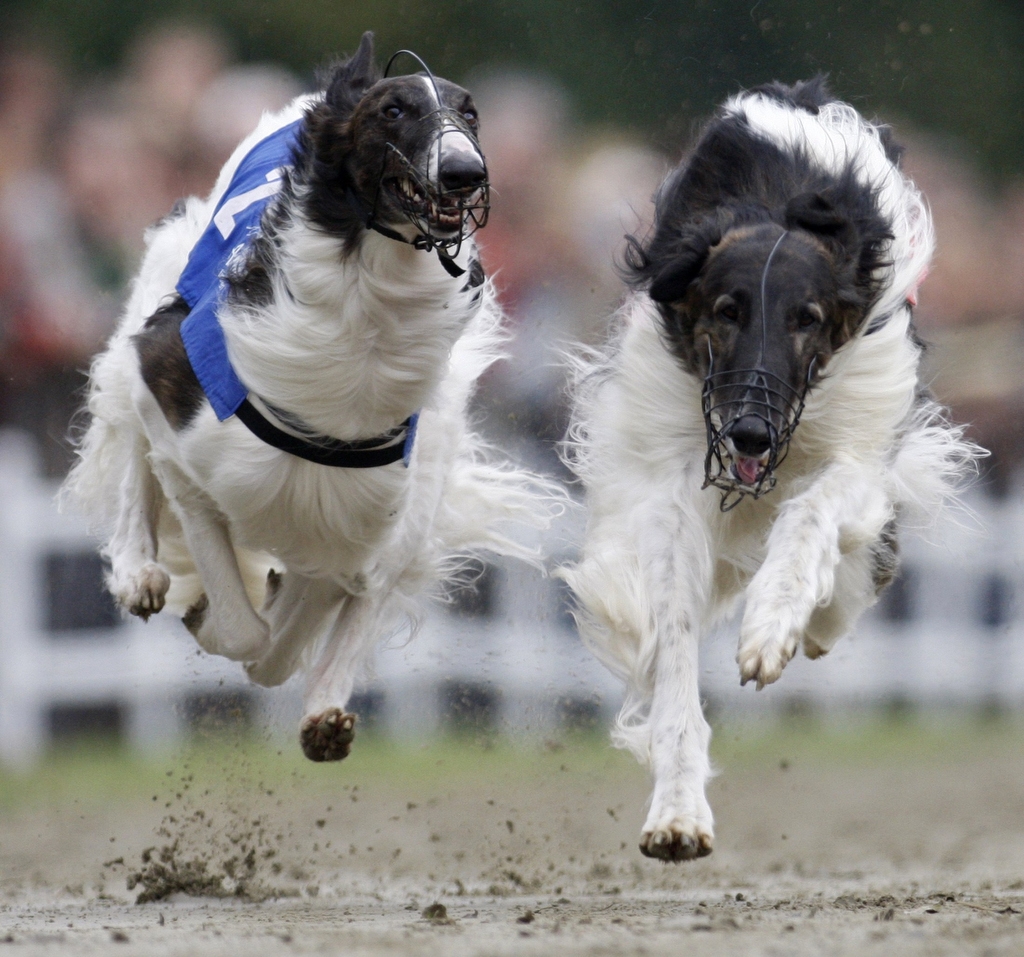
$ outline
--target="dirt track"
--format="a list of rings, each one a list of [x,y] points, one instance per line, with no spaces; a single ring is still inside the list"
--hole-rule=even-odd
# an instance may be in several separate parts
[[[646,779],[627,759],[589,744],[566,742],[561,750],[527,753],[441,748],[402,753],[377,745],[330,769],[242,751],[165,761],[160,770],[109,768],[100,773],[78,763],[27,783],[7,782],[0,818],[0,946],[18,954],[291,954],[402,955],[590,954],[997,955],[1024,953],[1024,736],[1008,728],[967,726],[951,736],[911,729],[847,735],[783,732],[755,742],[719,734],[720,776],[712,786],[718,837],[713,857],[687,865],[667,866],[641,858],[635,846],[646,793]],[[139,892],[159,897],[177,881],[241,897],[171,897],[137,905]]]

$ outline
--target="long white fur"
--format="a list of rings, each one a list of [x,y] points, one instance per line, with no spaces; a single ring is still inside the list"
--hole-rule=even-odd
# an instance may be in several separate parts
[[[812,389],[774,491],[723,514],[718,489],[702,490],[706,444],[699,380],[683,372],[661,339],[659,314],[647,295],[636,294],[624,305],[608,347],[575,360],[575,411],[567,448],[570,464],[586,485],[589,519],[580,561],[560,571],[578,597],[581,634],[600,659],[626,682],[626,696],[612,738],[652,768],[655,788],[640,844],[657,856],[691,856],[711,850],[713,818],[705,796],[710,730],[702,713],[697,682],[697,648],[700,637],[745,596],[737,659],[742,677],[762,685],[775,681],[801,641],[811,657],[827,652],[875,599],[870,548],[890,521],[923,526],[951,497],[978,453],[935,403],[917,398],[920,349],[909,332],[911,316],[907,301],[924,275],[934,244],[927,206],[913,185],[887,160],[876,130],[845,104],[828,105],[815,116],[761,95],[742,94],[729,100],[724,111],[744,115],[755,132],[785,149],[802,151],[824,168],[837,172],[852,159],[862,182],[873,187],[894,234],[881,297],[866,321],[892,313],[890,319],[871,335],[859,335],[836,352],[822,381]]]
[[[235,418],[220,423],[205,402],[196,420],[181,433],[172,429],[143,381],[132,337],[169,294],[240,160],[257,141],[301,116],[310,100],[302,97],[277,115],[266,116],[226,164],[209,199],[188,199],[183,215],[153,228],[124,316],[107,349],[93,364],[89,402],[91,421],[63,495],[91,516],[112,565],[109,583],[121,605],[158,608],[167,585],[167,607],[181,615],[205,593],[210,607],[196,638],[208,651],[248,662],[251,677],[266,685],[282,683],[305,660],[309,670],[305,716],[344,707],[359,669],[375,643],[417,608],[417,596],[477,550],[488,549],[538,563],[538,555],[512,538],[511,523],[543,527],[559,507],[560,493],[552,484],[500,460],[467,425],[465,408],[479,376],[502,352],[501,316],[492,285],[464,292],[465,278],[451,278],[434,256],[368,231],[351,257],[343,257],[341,243],[313,229],[297,211],[281,235],[281,266],[271,307],[220,310],[228,351],[241,380],[261,399],[291,412],[322,433],[345,439],[378,435],[421,409],[411,464],[361,470],[324,467],[263,444]],[[279,592],[265,595],[269,568],[286,572]],[[467,241],[458,260],[465,268],[474,249]]]

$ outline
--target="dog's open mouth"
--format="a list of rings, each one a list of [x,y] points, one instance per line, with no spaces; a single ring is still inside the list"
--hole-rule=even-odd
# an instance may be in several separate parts
[[[410,217],[421,221],[428,226],[431,232],[454,234],[461,232],[464,226],[466,211],[479,205],[483,197],[483,190],[479,188],[457,191],[447,191],[439,193],[416,182],[411,177],[401,176],[390,180],[388,184],[399,204]]]
[[[768,468],[769,452],[759,457],[753,457],[737,455],[733,458],[731,469],[734,477],[738,483],[752,489],[757,488],[765,476]]]

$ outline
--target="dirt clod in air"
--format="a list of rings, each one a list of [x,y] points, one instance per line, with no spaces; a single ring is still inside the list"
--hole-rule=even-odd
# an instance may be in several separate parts
[[[432,923],[437,924],[452,924],[455,922],[449,917],[445,905],[439,902],[434,902],[423,909],[421,916]]]

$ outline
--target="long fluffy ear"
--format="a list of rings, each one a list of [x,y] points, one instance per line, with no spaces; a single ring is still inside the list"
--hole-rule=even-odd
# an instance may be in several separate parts
[[[827,193],[810,192],[796,195],[788,202],[785,212],[786,227],[804,229],[815,235],[831,248],[841,269],[848,270],[850,287],[846,289],[847,298],[860,300],[865,306],[874,300],[879,290],[880,270],[887,265],[887,244],[893,237],[889,227],[873,210],[857,216],[856,207],[846,204],[840,195],[835,203]]]
[[[652,300],[663,303],[675,302],[684,298],[689,286],[697,277],[705,264],[711,248],[721,242],[722,230],[717,218],[710,218],[685,225],[682,233],[673,241],[666,264],[653,276],[649,291]]]
[[[788,229],[800,228],[837,242],[852,253],[860,238],[855,224],[824,195],[819,192],[805,192],[790,199],[785,209],[785,222]]]
[[[326,102],[333,108],[341,112],[350,112],[366,92],[381,76],[375,62],[373,42],[374,35],[370,30],[363,34],[358,50],[353,56],[335,66],[331,71],[325,95]]]

